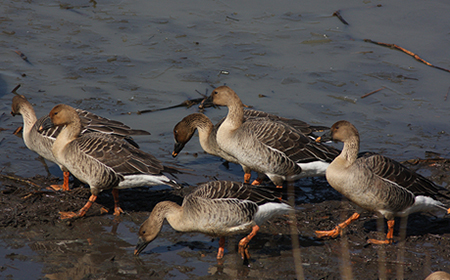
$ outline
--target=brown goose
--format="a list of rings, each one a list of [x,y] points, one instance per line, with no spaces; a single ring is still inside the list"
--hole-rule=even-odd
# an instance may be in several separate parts
[[[173,130],[175,143],[172,156],[176,157],[186,144],[192,137],[197,129],[199,132],[199,138],[200,144],[204,151],[212,155],[220,157],[230,162],[239,164],[237,159],[221,150],[218,146],[216,137],[218,129],[225,119],[224,118],[214,126],[209,118],[202,114],[198,113],[194,113],[183,118],[180,122],[176,124]],[[283,122],[289,124],[305,135],[315,139],[316,137],[312,132],[322,131],[330,128],[319,126],[312,126],[300,120],[283,118],[261,111],[246,109],[244,112],[244,122],[250,119],[255,121],[259,119],[277,121]],[[244,183],[249,183],[251,175],[251,170],[242,164],[245,173],[244,178]],[[258,178],[255,182],[257,185],[262,179],[263,174],[259,174]]]
[[[216,136],[218,147],[228,154],[236,158],[238,163],[247,168],[268,176],[277,187],[282,187],[283,181],[291,181],[302,177],[325,176],[325,171],[329,164],[340,152],[336,149],[317,143],[287,123],[280,121],[274,121],[267,118],[254,118],[244,121],[244,111],[242,102],[235,92],[227,86],[222,86],[215,89],[209,98],[212,103],[216,105],[227,106],[229,111],[223,123],[218,127]]]
[[[272,191],[261,187],[257,188],[247,184],[229,181],[213,181],[199,186],[190,194],[185,197],[182,206],[170,201],[164,201],[157,204],[146,221],[141,226],[139,232],[139,239],[133,255],[139,255],[151,241],[155,239],[161,230],[165,218],[175,230],[183,232],[197,232],[220,237],[217,259],[221,259],[224,254],[225,236],[233,235],[252,231],[239,242],[239,254],[245,259],[249,259],[248,244],[258,231],[261,224],[275,215],[287,213],[294,210],[289,205],[281,201]]]
[[[177,171],[166,167],[155,157],[136,148],[121,138],[96,132],[80,135],[82,127],[80,118],[75,109],[67,105],[61,104],[54,107],[49,116],[53,124],[57,126],[65,126],[56,139],[52,148],[52,152],[57,161],[83,182],[89,184],[92,194],[88,202],[78,213],[70,212],[61,212],[61,218],[81,217],[85,214],[102,190],[112,189],[115,202],[115,215],[119,215],[122,211],[118,204],[118,189],[154,185],[169,185],[176,188],[181,188],[176,182],[166,177],[162,172],[166,171]]]
[[[23,139],[27,148],[37,153],[44,158],[58,164],[64,173],[64,182],[62,186],[52,185],[53,189],[58,189],[69,190],[69,173],[61,164],[57,162],[51,151],[53,143],[63,127],[52,127],[47,124],[51,124],[48,115],[37,119],[34,109],[28,100],[22,95],[17,95],[13,97],[11,115],[22,115],[24,125],[23,130]],[[137,144],[131,139],[130,135],[149,135],[148,131],[132,129],[120,122],[101,117],[89,112],[79,109],[75,109],[80,118],[82,126],[81,135],[91,132],[100,132],[123,137],[127,137],[128,141],[138,148]]]
[[[333,125],[330,131],[323,135],[320,141],[327,141],[331,140],[343,142],[344,146],[342,152],[330,165],[326,171],[326,178],[330,185],[362,209],[377,212],[384,216],[388,221],[388,232],[385,240],[368,239],[370,243],[381,244],[388,244],[393,242],[394,217],[403,217],[415,212],[424,211],[445,213],[447,209],[442,203],[434,199],[439,196],[449,198],[447,190],[436,185],[424,177],[408,169],[396,161],[375,153],[363,153],[358,156],[360,139],[357,129],[348,121],[339,121]],[[316,231],[316,235],[321,238],[326,237],[336,238],[343,229],[360,216],[360,212],[356,212],[351,217],[331,231]]]

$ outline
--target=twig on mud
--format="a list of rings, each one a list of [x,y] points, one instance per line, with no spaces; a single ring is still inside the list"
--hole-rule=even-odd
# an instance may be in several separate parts
[[[384,89],[386,88],[384,87],[381,88],[376,90],[375,90],[366,94],[362,96],[361,95],[361,99],[365,98],[371,95]]]
[[[17,84],[11,92],[11,93],[18,94],[16,92],[21,86],[21,84],[18,84],[18,86]]]
[[[411,56],[417,60],[431,67],[448,72],[450,72],[450,70],[437,66],[434,65],[428,62],[421,58],[416,54],[406,49],[395,44],[390,44],[386,43],[378,42],[368,39],[364,39],[365,42],[369,42],[375,44],[387,47],[396,49],[401,51]]]
[[[0,178],[9,179],[14,181],[18,181],[19,182],[28,184],[38,188],[45,188],[41,186],[28,180],[18,177],[15,176],[5,175],[0,174]]]
[[[336,16],[343,24],[348,25],[349,25],[348,22],[346,22],[343,18],[340,13],[340,10],[338,10],[334,12],[332,16]]]
[[[23,201],[24,200],[34,195],[41,194],[54,194],[54,192],[52,191],[32,191],[34,192],[30,192],[22,197]]]

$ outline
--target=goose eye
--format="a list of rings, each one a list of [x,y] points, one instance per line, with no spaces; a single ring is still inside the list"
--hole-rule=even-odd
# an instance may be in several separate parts
[[[142,233],[142,234],[146,234],[146,233],[145,229]]]

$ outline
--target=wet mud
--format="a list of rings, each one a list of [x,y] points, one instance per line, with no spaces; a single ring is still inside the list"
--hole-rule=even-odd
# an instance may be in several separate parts
[[[382,238],[385,234],[382,228],[386,222],[370,213],[364,213],[361,218],[349,226],[342,237],[332,240],[315,239],[314,231],[331,229],[353,213],[354,207],[328,186],[324,178],[302,179],[295,184],[294,193],[285,191],[284,198],[294,194],[296,206],[295,221],[287,216],[274,218],[265,224],[250,244],[251,259],[248,265],[244,265],[237,253],[237,243],[242,236],[230,237],[227,242],[225,258],[220,263],[215,260],[219,240],[200,234],[175,232],[166,222],[162,234],[155,240],[165,240],[160,243],[154,242],[138,257],[133,256],[139,226],[159,201],[168,200],[181,204],[184,195],[190,192],[195,186],[187,187],[181,190],[141,188],[120,191],[121,208],[126,212],[119,217],[112,216],[113,200],[110,191],[104,191],[84,218],[65,220],[59,218],[58,211],[76,211],[86,203],[90,194],[89,188],[71,183],[72,189],[67,192],[53,191],[47,186],[58,182],[59,178],[39,176],[23,178],[12,175],[3,175],[0,179],[0,211],[2,218],[0,222],[2,245],[13,252],[4,256],[5,260],[0,269],[0,277],[20,278],[20,274],[14,274],[18,262],[42,264],[40,279],[128,279],[173,278],[224,279],[237,278],[260,279],[296,279],[299,271],[294,268],[299,263],[294,259],[291,230],[293,224],[297,232],[301,255],[301,271],[306,279],[422,279],[435,270],[450,270],[450,217],[438,218],[425,214],[412,214],[407,221],[405,230],[404,220],[396,219],[395,243],[391,245],[368,245],[367,238]],[[450,173],[448,163],[442,162],[429,167],[429,162],[409,166],[414,169],[420,168],[429,172],[431,179],[446,181]]]

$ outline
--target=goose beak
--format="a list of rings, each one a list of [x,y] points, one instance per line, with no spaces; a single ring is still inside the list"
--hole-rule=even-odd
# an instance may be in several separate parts
[[[138,256],[147,246],[150,242],[146,242],[140,237],[138,240],[138,242],[135,249],[134,254],[136,256]]]
[[[208,97],[202,101],[199,107],[201,109],[211,107],[215,107],[215,106],[212,99],[212,95]]]
[[[38,131],[39,132],[41,132],[45,130],[50,129],[54,126],[50,118],[48,118],[39,126]]]
[[[180,151],[184,148],[185,144],[185,143],[176,142],[174,145],[174,151],[172,152],[172,156],[175,157],[179,154]]]
[[[321,136],[315,139],[317,140],[314,140],[318,143],[322,142],[326,142],[334,140],[332,138],[331,131],[328,131],[326,132]]]

